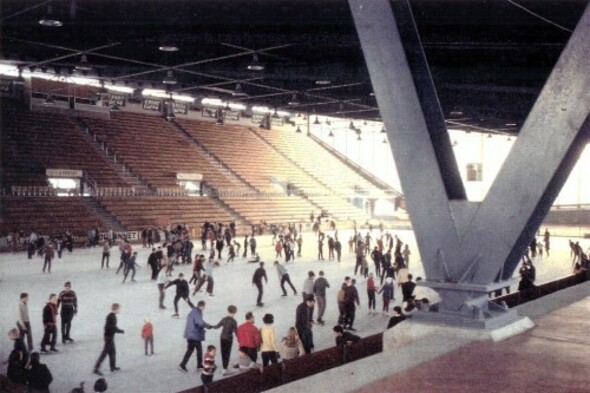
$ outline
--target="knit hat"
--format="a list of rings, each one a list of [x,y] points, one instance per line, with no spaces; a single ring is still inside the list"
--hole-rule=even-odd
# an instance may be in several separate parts
[[[101,393],[106,391],[108,387],[106,380],[104,378],[100,378],[98,379],[97,379],[94,385],[94,391],[97,392],[101,392]]]
[[[268,324],[273,324],[274,322],[274,316],[271,314],[265,314],[263,318],[263,323]]]

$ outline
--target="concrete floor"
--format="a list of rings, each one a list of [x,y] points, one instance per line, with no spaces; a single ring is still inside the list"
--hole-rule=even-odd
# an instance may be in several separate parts
[[[123,371],[113,374],[109,373],[107,363],[103,365],[110,392],[173,392],[199,385],[199,375],[194,371],[195,361],[191,360],[188,375],[176,369],[184,353],[186,342],[182,338],[188,306],[180,304],[181,319],[171,319],[174,288],[169,289],[166,298],[167,310],[159,310],[157,306],[157,287],[150,279],[146,262],[149,251],[138,246],[138,262],[143,268],[138,270],[137,282],[121,284],[122,277],[114,274],[118,263],[116,255],[109,270],[99,270],[101,249],[79,249],[55,262],[51,274],[42,274],[42,259],[27,260],[25,253],[0,254],[0,297],[4,300],[0,312],[0,359],[7,359],[11,344],[5,334],[15,323],[19,292],[30,292],[29,306],[35,347],[37,351],[42,334],[41,311],[49,294],[61,292],[65,281],[70,281],[79,298],[80,310],[73,323],[72,336],[77,341],[73,344],[63,345],[58,341],[59,354],[42,356],[42,362],[46,363],[55,376],[51,387],[52,392],[67,392],[82,381],[92,384],[97,377],[92,374],[93,365],[102,347],[102,333],[105,319],[111,303],[117,302],[122,305],[118,326],[127,332],[116,337],[118,364]],[[223,265],[215,270],[215,297],[208,298],[201,294],[192,299],[206,301],[205,320],[213,324],[226,314],[226,306],[234,303],[238,308],[237,322],[242,323],[246,311],[254,311],[259,326],[265,313],[274,313],[277,336],[282,337],[290,326],[294,325],[295,309],[301,300],[300,296],[281,297],[278,277],[272,263],[275,254],[269,237],[263,237],[258,240],[261,258],[267,262],[268,284],[265,288],[264,308],[255,308],[256,291],[250,283],[255,266],[239,259],[232,265]],[[354,258],[345,244],[342,263],[317,261],[312,233],[305,233],[304,239],[303,257],[287,265],[292,280],[299,292],[308,270],[324,270],[331,286],[327,294],[326,327],[314,326],[315,349],[322,349],[335,345],[331,327],[337,320],[336,293],[344,276],[353,274]],[[551,257],[536,262],[539,282],[547,281],[570,273],[569,251],[566,238],[554,238]],[[358,335],[365,336],[383,331],[390,317],[381,315],[367,315],[365,281],[359,278],[358,286],[362,304],[357,313]],[[145,316],[152,318],[155,332],[155,356],[144,357],[140,330]],[[413,255],[410,269],[416,277],[423,274],[412,231],[394,231],[401,239],[409,244]],[[550,339],[535,336],[529,339],[526,353],[547,353],[552,348],[533,345]],[[487,371],[500,380],[505,379],[498,370],[507,370],[501,363],[502,355],[495,358],[497,365]],[[207,331],[206,344],[219,344],[219,330]],[[175,275],[181,271],[190,277],[191,267],[186,265],[176,268]],[[581,356],[585,347],[572,345],[572,355]],[[350,235],[350,231],[341,231],[340,237],[346,241]],[[235,342],[232,361],[237,360],[237,350]],[[549,325],[545,332],[552,333]],[[535,365],[533,371],[541,373]],[[217,364],[222,363],[218,354]],[[214,378],[221,378],[220,371]],[[378,299],[378,310],[382,302]]]
[[[552,312],[535,320],[536,327],[524,333],[501,342],[495,343],[490,341],[473,343],[415,367],[370,384],[355,392],[362,393],[381,391],[392,392],[421,392],[425,393],[460,392],[496,393],[505,392],[556,392],[573,393],[590,391],[590,376],[587,371],[590,348],[590,339],[587,334],[590,324],[588,317],[590,310],[590,297]]]

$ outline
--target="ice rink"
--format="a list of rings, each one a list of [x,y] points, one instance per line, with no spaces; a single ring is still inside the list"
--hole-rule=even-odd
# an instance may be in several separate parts
[[[139,270],[135,282],[122,283],[122,274],[115,275],[119,262],[118,249],[112,249],[110,269],[100,270],[101,249],[75,249],[72,254],[64,253],[61,260],[54,260],[51,274],[42,273],[43,260],[36,256],[28,261],[26,253],[0,254],[0,295],[4,302],[0,310],[0,357],[4,362],[13,346],[6,336],[7,331],[15,325],[20,292],[29,292],[29,307],[35,350],[39,351],[42,334],[42,310],[50,293],[59,294],[65,282],[70,281],[78,297],[79,311],[72,324],[71,336],[76,342],[66,345],[61,343],[61,332],[58,332],[58,353],[43,355],[41,361],[47,364],[53,375],[52,392],[68,392],[85,380],[89,392],[98,377],[92,373],[94,364],[102,348],[104,322],[113,302],[121,303],[122,308],[118,318],[118,326],[126,332],[116,336],[117,364],[122,370],[113,374],[109,371],[108,360],[103,363],[102,370],[109,385],[109,392],[174,392],[200,385],[200,377],[196,370],[196,361],[194,355],[187,366],[189,373],[183,373],[177,369],[187,346],[183,334],[188,306],[180,301],[180,319],[172,319],[175,287],[167,289],[164,311],[158,308],[158,293],[156,283],[150,280],[151,271],[146,264],[149,250],[138,244],[133,247],[138,253]],[[255,312],[257,327],[261,326],[264,313],[274,314],[276,335],[279,340],[295,322],[295,309],[302,300],[300,293],[308,271],[323,271],[331,286],[327,293],[326,326],[315,325],[313,331],[316,350],[323,349],[334,345],[332,329],[338,318],[336,295],[345,275],[353,275],[354,255],[348,251],[348,241],[351,231],[340,231],[339,236],[343,244],[343,262],[318,261],[316,241],[313,233],[304,233],[303,257],[285,265],[300,295],[294,297],[287,285],[288,297],[282,297],[277,272],[273,265],[275,254],[270,235],[258,237],[258,250],[267,270],[268,284],[264,287],[263,308],[256,307],[257,290],[250,282],[256,266],[239,257],[232,263],[226,265],[227,250],[222,265],[214,270],[215,296],[209,299],[203,291],[192,298],[195,305],[198,300],[205,300],[204,320],[215,325],[226,313],[227,306],[231,304],[238,306],[237,323],[241,324],[247,311]],[[571,273],[568,239],[553,237],[551,257],[534,262],[537,269],[537,284]],[[355,324],[358,335],[366,336],[384,331],[389,317],[381,314],[368,314],[365,280],[358,276],[357,286],[361,300]],[[409,244],[412,253],[410,270],[414,277],[424,275],[412,231],[390,231]],[[155,356],[145,356],[140,333],[144,317],[149,317],[154,324]],[[216,380],[221,378],[221,358],[219,352],[219,330],[208,330],[204,345],[213,344],[218,347]],[[174,278],[182,271],[188,280],[192,274],[192,265],[175,266]],[[237,360],[237,343],[235,339],[232,351],[232,364]],[[396,287],[396,305],[400,302],[401,294]],[[379,312],[382,303],[379,295],[376,306]],[[200,241],[194,241],[197,253],[200,249]],[[379,231],[374,229],[372,237],[379,236]],[[584,250],[589,245],[580,240]],[[323,252],[327,260],[327,245]],[[369,258],[370,271],[373,265]],[[518,281],[515,277],[514,289]]]

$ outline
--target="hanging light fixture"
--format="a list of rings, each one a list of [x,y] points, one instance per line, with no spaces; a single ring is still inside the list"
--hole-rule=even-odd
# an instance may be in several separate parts
[[[490,134],[488,134],[487,138],[490,139],[492,138],[492,135]]]
[[[325,123],[327,126],[331,126],[331,121],[328,119],[327,118]]]
[[[43,26],[50,27],[59,27],[63,26],[63,22],[61,21],[53,15],[53,9],[51,5],[52,4],[48,4],[46,14],[39,20],[39,24]]]
[[[177,81],[174,75],[174,71],[172,70],[168,70],[167,73],[166,77],[163,79],[162,83],[167,85],[176,84],[177,82]]]
[[[362,139],[360,133],[356,134],[359,135],[357,137],[357,141],[361,141]]]
[[[314,121],[313,124],[315,125],[319,125],[321,124],[318,118],[318,116],[316,116]]]
[[[387,144],[387,140],[385,137],[382,142],[382,144]]]
[[[280,117],[277,112],[276,108],[275,107],[274,112],[272,116],[272,118],[279,119]]]
[[[88,61],[87,55],[82,53],[80,61],[76,67],[75,68],[76,71],[92,71],[93,68]]]
[[[349,125],[349,129],[352,130],[356,131],[357,129],[352,120],[351,120]]]
[[[265,68],[264,64],[259,61],[258,57],[259,56],[255,53],[254,52],[252,61],[248,64],[247,69],[253,71],[261,71],[265,69]]]
[[[242,87],[240,83],[237,83],[235,88],[231,95],[234,97],[246,97],[247,95],[242,89]]]
[[[296,133],[302,133],[302,131],[300,127],[300,125],[298,125],[296,131]]]
[[[380,132],[381,133],[386,133],[386,130],[384,125],[383,124]]]
[[[293,93],[291,98],[288,102],[289,107],[290,106],[293,106],[300,105],[300,102],[298,98],[298,94],[297,93]]]
[[[328,137],[334,137],[334,135],[332,131],[332,129],[330,129],[330,131],[328,135]]]

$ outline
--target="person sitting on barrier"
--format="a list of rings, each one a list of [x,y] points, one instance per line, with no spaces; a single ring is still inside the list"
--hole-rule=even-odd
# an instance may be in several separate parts
[[[337,325],[333,327],[333,331],[335,336],[336,346],[342,347],[349,346],[359,341],[360,337],[349,332],[345,332],[341,325]]]
[[[262,365],[257,363],[251,359],[249,355],[240,348],[238,358],[239,358],[238,363],[238,364],[234,367],[239,369],[241,371],[248,371],[252,369],[258,370],[258,371],[262,373],[263,369]]]
[[[305,351],[302,343],[298,335],[296,328],[292,326],[289,328],[286,336],[282,338],[281,343],[280,353],[283,360],[290,360],[302,355]]]
[[[402,311],[401,307],[397,306],[396,305],[393,309],[394,314],[390,319],[387,326],[387,330],[395,326],[409,317],[402,313]]]

